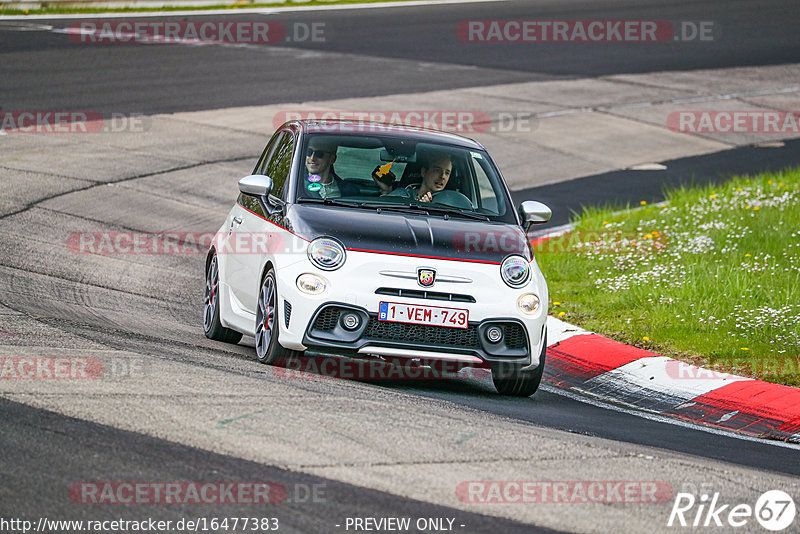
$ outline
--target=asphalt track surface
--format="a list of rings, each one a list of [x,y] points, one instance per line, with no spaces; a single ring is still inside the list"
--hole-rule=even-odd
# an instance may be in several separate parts
[[[699,156],[683,158],[662,162],[666,169],[659,171],[621,170],[559,182],[554,184],[512,191],[512,196],[517,203],[533,197],[551,207],[553,215],[549,224],[539,227],[543,230],[568,223],[573,214],[579,214],[585,206],[608,206],[621,209],[638,205],[643,200],[650,203],[663,200],[665,190],[685,185],[689,186],[721,183],[733,175],[757,174],[763,172],[775,172],[800,165],[800,140],[785,141],[784,147],[762,148],[755,146],[746,146]]]
[[[720,2],[716,1],[541,1],[528,2],[497,2],[427,7],[306,12],[292,14],[225,16],[225,20],[276,20],[292,32],[295,24],[324,23],[324,42],[296,41],[276,45],[230,46],[139,46],[128,44],[76,44],[58,34],[36,31],[2,31],[2,26],[26,25],[22,20],[0,24],[0,105],[5,109],[89,109],[107,113],[154,113],[382,95],[537,80],[721,67],[780,64],[796,61],[800,54],[796,5],[781,0]],[[495,43],[490,45],[462,42],[455,37],[457,24],[462,20],[529,19],[600,19],[665,20],[675,24],[685,21],[713,21],[715,41],[640,43]],[[74,19],[51,22],[59,29],[74,23]],[[216,20],[221,17],[207,16],[194,20]],[[168,20],[182,20],[178,14]],[[303,68],[296,68],[301,57]],[[39,19],[32,24],[47,24]]]
[[[777,2],[525,2],[509,2],[415,9],[369,10],[269,16],[284,23],[325,21],[327,42],[258,48],[110,45],[79,45],[50,32],[0,30],[0,90],[3,109],[95,109],[100,111],[157,113],[304,100],[378,95],[554,78],[789,62],[800,57],[796,5]],[[352,516],[451,516],[468,525],[468,532],[532,532],[534,526],[454,509],[313,475],[211,452],[2,400],[0,511],[1,516],[142,517],[143,511],[121,507],[87,508],[64,499],[68,487],[77,480],[276,480],[288,485],[326,483],[329,497],[325,503],[291,503],[279,511],[284,531],[317,532],[329,530],[332,518]],[[176,361],[206,372],[219,372],[219,381],[236,375],[259,376],[251,345],[226,346],[206,341],[201,329],[201,258],[168,258],[168,268],[191,274],[171,280],[153,280],[134,291],[115,285],[113,275],[98,294],[82,289],[83,274],[73,272],[69,264],[48,265],[44,276],[38,264],[48,264],[48,250],[6,244],[0,267],[13,289],[0,294],[0,302],[39,326],[30,339],[40,341],[58,332],[53,344],[83,343]],[[642,418],[576,400],[546,389],[531,399],[504,399],[495,395],[486,381],[402,383],[342,382],[292,385],[297,395],[338,395],[354,403],[371,395],[396,395],[399,410],[426,401],[442,403],[457,412],[463,408],[525,425],[532,434],[553,430],[677,456],[690,469],[712,460],[762,471],[764,477],[800,475],[797,450]],[[714,20],[724,32],[738,37],[700,48],[693,42],[632,45],[544,45],[534,53],[518,45],[478,47],[453,40],[455,24],[462,19],[531,18]],[[695,168],[699,181],[717,179],[724,171],[743,172],[798,162],[796,141],[775,153],[741,148],[728,153],[671,162],[662,179],[644,181],[632,171],[581,179],[582,196],[574,196],[575,184],[557,184],[536,190],[537,196],[564,211],[586,204],[625,201],[619,192],[635,190],[636,198],[658,198],[663,184]],[[207,516],[239,513],[237,508],[158,508],[159,520],[196,514]],[[1,219],[21,216],[45,234],[66,218],[62,213],[42,218],[33,208]],[[129,227],[144,228],[153,214],[143,213]],[[102,311],[115,307],[129,310],[130,320]],[[309,55],[302,71],[295,68],[298,49]],[[612,177],[620,190],[603,187]]]
[[[98,506],[93,510],[64,498],[70,484],[76,481],[111,481],[120,472],[140,480],[215,480],[228,482],[269,481],[284,485],[288,502],[281,503],[278,516],[281,531],[296,533],[322,532],[330,529],[332,520],[343,525],[347,516],[396,517],[400,516],[453,517],[459,523],[469,524],[470,532],[493,533],[499,529],[512,534],[535,531],[545,533],[557,531],[540,528],[532,530],[530,525],[450,509],[389,494],[221,455],[42,411],[0,399],[0,409],[4,415],[1,443],[4,453],[4,487],[16,491],[1,494],[0,517],[38,517],[45,511],[50,518],[141,519],[142,512],[125,505]],[[206,505],[163,507],[156,515],[162,521],[196,517],[235,517],[252,516],[252,505],[221,505],[210,511]],[[31,457],[39,459],[38,470],[31,474],[28,463]]]

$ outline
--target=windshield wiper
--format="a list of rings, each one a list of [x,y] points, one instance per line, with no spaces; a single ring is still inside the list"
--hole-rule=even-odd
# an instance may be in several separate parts
[[[380,210],[405,211],[415,211],[425,213],[426,215],[437,214],[448,216],[452,215],[461,216],[467,218],[485,221],[489,221],[489,218],[483,215],[463,211],[457,208],[431,205],[429,203],[421,204],[394,204],[366,203],[361,205],[362,207]]]
[[[352,207],[362,207],[364,203],[360,202],[347,202],[336,199],[328,198],[301,198],[297,199],[297,203],[314,203],[326,205],[330,205]]]
[[[320,198],[301,198],[296,201],[299,203],[315,203],[319,204],[369,209],[393,211],[418,212],[428,215],[432,214],[438,214],[447,216],[454,215],[477,220],[487,221],[491,220],[487,216],[463,211],[457,208],[452,207],[439,206],[416,204],[388,204],[378,203],[350,202],[329,198],[324,199]]]
[[[429,215],[429,210],[425,207],[416,205],[400,204],[367,203],[361,205],[365,208],[380,210],[397,211],[420,211],[424,212]]]
[[[449,207],[433,206],[429,208],[425,208],[432,212],[448,215],[455,215],[462,216],[466,218],[487,221],[491,220],[487,216],[471,212],[466,212],[454,207]]]
[[[403,205],[389,204],[367,203],[359,201],[344,201],[337,199],[328,198],[324,199],[320,198],[300,198],[296,201],[299,203],[313,203],[327,205],[340,206],[373,210],[374,209],[384,209],[400,211],[408,211],[411,209],[420,209],[420,207]],[[426,209],[426,214],[429,214]]]

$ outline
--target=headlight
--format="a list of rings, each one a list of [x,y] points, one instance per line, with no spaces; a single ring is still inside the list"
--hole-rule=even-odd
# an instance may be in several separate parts
[[[540,307],[540,301],[537,295],[533,294],[525,294],[520,296],[517,302],[518,309],[523,313],[527,315],[533,315],[537,313]]]
[[[513,288],[517,288],[521,287],[528,281],[530,274],[530,269],[529,262],[521,256],[514,255],[506,258],[501,265],[501,276],[506,284]]]
[[[311,242],[307,250],[307,254],[310,261],[320,269],[329,271],[338,269],[344,263],[346,256],[343,246],[336,241],[330,238],[320,237]]]
[[[326,287],[326,284],[324,279],[316,275],[308,273],[304,273],[297,277],[296,284],[298,289],[305,293],[313,295],[319,294],[325,291]]]

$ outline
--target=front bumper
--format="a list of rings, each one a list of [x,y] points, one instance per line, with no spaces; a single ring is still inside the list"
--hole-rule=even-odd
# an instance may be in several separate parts
[[[547,286],[536,263],[532,262],[532,276],[525,288],[511,289],[500,280],[499,265],[366,253],[349,252],[345,265],[337,271],[321,272],[307,262],[296,262],[278,269],[279,310],[282,314],[279,324],[281,345],[291,349],[350,355],[357,353],[434,360],[454,360],[477,365],[499,362],[516,363],[528,369],[538,367],[546,320]],[[467,329],[380,321],[376,318],[381,300],[417,305],[456,307],[469,310],[469,320]],[[434,290],[440,299],[442,294],[448,294],[455,300],[447,302],[420,296],[421,289],[415,280],[406,280],[386,275],[387,270],[414,272],[421,266],[434,268],[443,277],[468,279],[469,283],[436,282]],[[327,280],[327,289],[320,295],[307,295],[295,286],[298,275],[311,272]],[[542,304],[537,315],[526,315],[517,310],[516,303],[520,295],[529,292],[537,294]],[[340,322],[343,313],[355,313],[360,319],[358,328],[348,330]],[[503,329],[503,337],[500,343],[489,343],[485,332],[493,324]],[[385,291],[387,287],[402,290],[402,295],[389,296]]]
[[[459,358],[473,363],[492,362],[526,362],[530,353],[529,338],[525,325],[518,319],[510,318],[488,319],[478,322],[471,322],[466,329],[439,326],[380,321],[376,313],[371,313],[363,308],[343,303],[326,303],[317,309],[304,334],[303,343],[308,348],[335,350],[335,352],[347,353],[358,352],[385,356],[418,357],[424,352],[426,358],[448,359],[448,355],[457,354]],[[486,330],[492,326],[498,326],[503,332],[502,340],[492,343],[486,338]],[[359,319],[357,327],[348,330],[343,323],[342,317],[349,313],[356,315]]]

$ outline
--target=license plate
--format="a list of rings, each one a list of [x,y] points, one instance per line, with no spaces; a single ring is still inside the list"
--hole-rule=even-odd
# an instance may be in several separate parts
[[[378,320],[383,321],[440,326],[464,329],[468,327],[468,309],[438,307],[389,302],[380,302]]]

